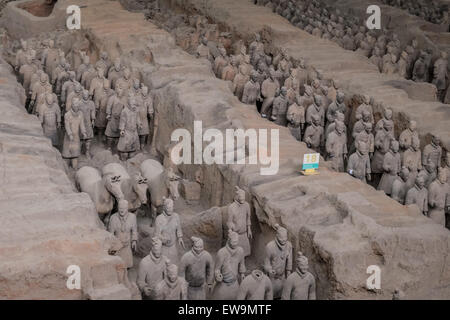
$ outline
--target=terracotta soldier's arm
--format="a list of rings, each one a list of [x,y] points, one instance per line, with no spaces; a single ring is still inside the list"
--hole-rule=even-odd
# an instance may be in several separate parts
[[[187,259],[188,259],[186,254],[184,255],[183,255],[180,261],[179,268],[179,275],[180,277],[185,278],[185,274],[188,263]]]
[[[136,220],[136,216],[133,214],[132,213],[132,218],[131,235],[131,241],[136,241],[137,243],[138,237],[137,224]]]
[[[139,265],[137,278],[136,283],[141,292],[142,291],[143,291],[146,285],[145,278],[146,280],[146,271],[144,267],[145,267],[143,263],[144,260],[141,260]]]
[[[408,191],[406,195],[405,201],[405,205],[409,205],[414,203],[414,199],[412,193],[413,192]]]
[[[124,131],[127,120],[127,116],[125,110],[126,109],[123,109],[120,116],[119,126],[119,130],[122,131]]]
[[[247,234],[248,238],[252,239],[251,224],[251,213],[250,208],[248,203],[246,203],[246,218]]]
[[[217,261],[215,265],[214,274],[216,282],[222,282],[223,278],[221,271],[225,258],[223,252],[219,252],[221,253],[216,256]]]
[[[289,275],[292,271],[293,260],[292,257],[292,248],[289,242],[288,241],[289,247],[289,249],[288,254],[286,260],[286,276],[290,276]]]
[[[214,263],[211,255],[208,253],[209,254],[205,255],[206,259],[205,269],[206,281],[208,285],[212,285],[214,280],[214,272],[213,274],[214,267]]]
[[[269,245],[266,245],[265,252],[265,256],[263,266],[263,268],[266,274],[270,275],[273,271],[273,270],[272,266],[270,262],[271,258],[271,254]]]
[[[56,110],[56,116],[57,126],[60,127],[61,121],[61,111],[59,105],[57,105]]]
[[[270,280],[266,278],[265,293],[265,300],[273,300],[273,293],[272,284]]]
[[[309,287],[308,300],[316,300],[316,287],[315,280],[312,276],[312,280],[311,283]]]
[[[423,206],[424,210],[424,214],[428,216],[428,191],[426,197],[425,195]]]
[[[238,267],[238,271],[241,276],[244,276],[246,271],[245,260],[244,254],[242,254]]]
[[[292,281],[291,279],[287,279],[284,283],[281,298],[281,300],[291,300],[292,285]]]
[[[73,134],[70,127],[69,117],[69,113],[66,113],[64,117],[65,123],[65,127],[66,133],[67,133],[69,137],[73,137]]]
[[[247,295],[249,291],[248,285],[246,281],[243,281],[240,286],[238,292],[236,300],[246,300],[247,296]]]
[[[79,111],[80,117],[81,118],[80,125],[80,130],[82,137],[86,137],[87,135],[86,129],[85,127],[84,118],[83,114]]]
[[[187,292],[188,290],[187,282],[183,280],[183,284],[181,286],[181,295],[180,299],[183,300],[187,300],[188,298]]]

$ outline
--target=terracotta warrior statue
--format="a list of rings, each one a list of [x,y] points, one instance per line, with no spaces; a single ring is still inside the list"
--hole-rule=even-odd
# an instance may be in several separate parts
[[[77,98],[80,100],[82,99],[83,89],[82,85],[79,83],[75,83],[73,91],[69,93],[66,100],[65,109],[66,112],[71,110],[72,105],[75,98]]]
[[[87,90],[83,90],[83,95],[80,106],[80,110],[83,114],[84,124],[86,132],[86,136],[82,139],[82,143],[85,147],[85,154],[88,159],[92,158],[91,157],[90,150],[91,142],[94,137],[93,128],[95,123],[96,111],[95,105],[93,101],[89,97],[89,93]]]
[[[90,63],[90,57],[87,55],[86,54],[83,58],[83,63],[77,68],[76,73],[76,80],[79,82],[81,82],[83,74],[89,69],[93,68],[93,67]]]
[[[431,143],[425,146],[423,150],[422,157],[422,164],[424,165],[428,163],[429,162],[433,162],[435,165],[436,170],[441,164],[442,152],[442,148],[440,145],[440,138],[436,135],[432,135]]]
[[[235,193],[234,202],[228,206],[228,216],[227,227],[231,230],[237,233],[239,238],[239,246],[242,247],[245,257],[249,256],[251,252],[250,239],[252,239],[251,224],[250,208],[249,203],[245,201],[245,191],[236,186]]]
[[[127,269],[133,267],[133,251],[135,251],[137,247],[137,242],[138,238],[136,216],[128,211],[128,201],[123,199],[119,200],[118,207],[118,211],[111,216],[108,227],[108,231],[112,233],[122,244],[121,248],[117,251],[117,255],[122,258]]]
[[[275,98],[277,91],[280,87],[280,85],[276,79],[275,78],[275,72],[273,69],[269,71],[269,77],[262,82],[261,89],[261,95],[263,99],[263,103],[261,109],[261,116],[266,119],[268,112],[269,112]]]
[[[344,162],[347,158],[347,137],[345,131],[345,124],[340,121],[335,121],[336,125],[334,131],[330,133],[327,139],[325,146],[329,161],[331,161],[333,169],[340,172],[344,172]]]
[[[408,190],[414,186],[415,180],[417,176],[418,172],[422,170],[422,159],[420,147],[420,143],[419,139],[414,138],[411,140],[411,144],[409,148],[403,152],[402,157],[402,165],[408,168],[410,172],[408,182],[407,181]]]
[[[262,98],[260,96],[260,86],[258,82],[257,81],[257,75],[256,71],[253,71],[250,76],[250,80],[245,84],[242,97],[242,101],[243,103],[251,105],[255,105],[258,100],[259,102]]]
[[[327,125],[327,127],[336,120],[337,116],[337,112],[340,112],[345,115],[348,113],[348,109],[344,102],[345,96],[345,95],[342,91],[338,91],[336,97],[336,101],[332,102],[329,106],[326,113]]]
[[[171,261],[178,264],[179,258],[178,253],[178,249],[177,244],[184,248],[183,235],[180,219],[178,213],[173,211],[173,200],[169,198],[163,198],[163,213],[157,216],[155,222],[155,228],[154,235],[159,237],[162,241],[163,246],[162,249],[163,254]]]
[[[69,71],[69,76],[68,80],[63,83],[61,90],[61,103],[65,108],[65,104],[68,96],[75,90],[75,86],[77,82],[76,79],[76,75],[74,71]]]
[[[362,104],[356,109],[356,113],[355,116],[361,115],[361,119],[364,111],[365,111],[369,112],[371,119],[370,117],[370,122],[373,123],[374,123],[373,109],[371,103],[370,105],[371,99],[372,98],[368,95],[364,95]]]
[[[297,95],[293,103],[289,107],[287,111],[286,117],[288,122],[288,127],[292,135],[299,141],[301,141],[302,133],[304,131],[305,121],[305,108],[301,104],[299,100],[301,96]]]
[[[119,127],[121,114],[123,109],[125,108],[126,100],[123,89],[119,85],[113,94],[109,98],[107,103],[105,112],[106,114],[106,119],[107,123],[105,133],[107,144],[107,149],[112,150],[114,145],[115,147],[120,136],[120,131]],[[99,113],[103,111],[100,108]]]
[[[325,142],[324,133],[324,129],[320,124],[320,120],[319,115],[315,114],[311,116],[311,124],[306,128],[303,140],[307,145],[309,149],[310,148],[318,152],[320,152],[321,147],[323,147]]]
[[[289,104],[289,102],[287,96],[287,91],[286,87],[282,87],[280,90],[280,94],[274,99],[273,104],[272,113],[270,119],[276,123],[277,124],[282,126],[286,126],[287,124],[287,111]]]
[[[282,300],[316,300],[316,285],[314,276],[308,271],[308,259],[300,252],[298,252],[296,260],[297,264],[297,268],[287,279],[283,287]]]
[[[116,81],[121,78],[123,77],[123,69],[120,58],[118,58],[114,61],[114,65],[110,67],[107,77],[108,79],[111,83],[112,88],[115,88],[116,86]]]
[[[162,254],[162,243],[161,239],[157,237],[152,237],[152,247],[150,253],[145,257],[141,261],[139,265],[137,279],[136,283],[142,294],[144,300],[152,300],[156,299],[156,294],[155,290],[157,285],[164,279],[164,275],[166,264],[167,257]]]
[[[286,278],[292,273],[292,245],[288,238],[287,230],[277,224],[275,225],[276,237],[266,245],[265,251],[264,270],[268,276],[272,283],[273,295],[275,299],[281,298],[282,291]]]
[[[412,120],[409,123],[408,128],[403,131],[400,135],[399,140],[400,147],[402,152],[401,153],[405,152],[406,150],[410,148],[413,139],[419,140],[419,136],[417,130],[417,125],[416,121]]]
[[[81,139],[86,137],[86,131],[82,112],[80,110],[81,101],[77,98],[75,98],[72,107],[70,111],[67,111],[64,117],[65,125],[65,132],[62,153],[62,157],[67,160],[70,161],[72,168],[77,169],[78,167],[78,158],[81,153]]]
[[[383,162],[383,168],[384,172],[381,179],[377,189],[379,190],[383,190],[387,195],[391,195],[392,191],[392,184],[396,179],[401,169],[401,157],[399,153],[399,144],[397,140],[392,140],[390,144],[390,150],[385,154]]]
[[[347,172],[354,177],[361,180],[365,182],[367,181],[371,181],[371,169],[369,155],[368,156],[369,150],[369,146],[364,141],[360,141],[357,145],[357,151],[350,156],[347,167]]]
[[[218,251],[216,258],[215,270],[214,274],[215,276],[216,284],[213,290],[213,300],[235,300],[237,297],[239,289],[239,282],[244,279],[246,270],[245,263],[245,259],[243,250],[239,245],[239,235],[235,232],[229,229],[228,238],[226,245]]]
[[[432,82],[436,87],[438,91],[437,95],[439,100],[443,101],[448,82],[448,55],[446,51],[442,51],[439,59],[434,63],[433,74],[433,80]]]
[[[402,204],[404,204],[407,191],[409,190],[408,185],[408,181],[410,174],[410,170],[406,167],[402,167],[402,168],[399,175],[394,181],[392,185],[391,197],[398,202]]]
[[[391,122],[385,122],[382,130],[377,131],[375,138],[375,150],[374,155],[371,160],[371,165],[372,173],[379,174],[381,175],[384,171],[383,167],[384,159],[385,154],[389,151],[391,141],[394,137],[391,132],[392,126]]]
[[[140,149],[138,131],[141,126],[140,118],[138,117],[137,110],[137,100],[133,97],[129,97],[125,108],[121,111],[119,124],[120,136],[118,144],[117,149],[120,155],[121,160],[124,161],[127,159],[132,157],[134,153]]]
[[[204,248],[203,240],[200,238],[192,236],[191,239],[193,244],[192,249],[184,254],[181,259],[180,266],[180,276],[186,279],[188,286],[188,300],[206,300],[206,288],[210,292],[212,288],[214,277],[214,269],[213,260],[211,256]]]
[[[447,170],[444,168],[439,168],[438,173],[438,177],[429,185],[428,190],[429,217],[439,224],[445,227],[446,223],[445,212],[446,207],[448,208],[450,205],[450,192],[449,187],[447,183]]]
[[[39,82],[35,84],[32,88],[31,98],[29,108],[29,112],[33,114],[36,114],[36,110],[38,105],[39,105],[43,102],[45,97],[47,93],[53,93],[52,87],[48,80],[48,75],[44,73],[42,73]]]
[[[260,270],[253,270],[248,276],[244,278],[240,286],[238,293],[237,300],[273,300],[272,284],[269,278]]]
[[[153,98],[149,92],[148,87],[143,86],[141,90],[141,100],[142,102],[139,107],[138,113],[140,118],[141,126],[138,131],[140,142],[140,147],[142,151],[147,144],[149,135],[152,128],[151,124],[154,113],[153,102]]]
[[[178,267],[167,259],[166,263],[165,278],[159,282],[155,289],[156,297],[157,300],[187,300],[187,284],[184,278],[178,276]]]
[[[428,215],[428,191],[425,187],[425,180],[422,176],[418,175],[415,182],[415,186],[408,190],[405,201],[405,205],[416,204],[421,212],[426,216]]]
[[[57,103],[54,99],[53,94],[47,92],[45,99],[45,103],[38,115],[42,125],[44,134],[46,137],[50,138],[54,147],[58,147],[58,130],[61,126],[61,114],[60,109]]]
[[[323,106],[323,98],[321,95],[315,94],[314,97],[314,102],[307,108],[306,115],[306,123],[311,126],[312,120],[312,116],[316,114],[319,118],[319,125],[324,128],[325,122],[325,110]]]

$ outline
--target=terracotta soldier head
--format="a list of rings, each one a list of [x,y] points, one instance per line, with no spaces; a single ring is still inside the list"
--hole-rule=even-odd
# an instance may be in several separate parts
[[[278,246],[279,245],[281,247],[285,246],[288,241],[288,234],[286,229],[278,224],[277,223],[274,227],[276,231],[276,235],[275,240]]]
[[[308,262],[308,258],[302,254],[303,253],[299,251],[297,254],[296,260],[297,264],[297,270],[302,274],[306,274],[306,273],[308,270],[309,265]]]
[[[199,254],[204,250],[204,244],[202,239],[194,236],[192,236],[191,239],[193,244],[192,249],[193,252],[198,255]]]
[[[173,200],[169,198],[163,198],[163,212],[167,215],[172,215],[173,211]]]
[[[121,217],[124,217],[128,212],[128,201],[123,199],[119,201],[118,206],[118,212]]]
[[[153,237],[152,240],[152,247],[151,251],[154,257],[156,258],[160,258],[162,255],[162,242],[160,238],[158,237]]]

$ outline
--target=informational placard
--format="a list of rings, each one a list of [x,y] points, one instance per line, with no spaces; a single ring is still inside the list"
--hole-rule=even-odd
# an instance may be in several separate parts
[[[318,169],[319,165],[320,155],[319,153],[313,153],[309,154],[304,154],[302,170],[306,171],[307,170],[314,170]]]

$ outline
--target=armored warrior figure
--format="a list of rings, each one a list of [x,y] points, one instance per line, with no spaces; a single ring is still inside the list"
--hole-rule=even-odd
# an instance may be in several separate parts
[[[428,215],[428,191],[425,187],[425,181],[423,176],[418,175],[415,182],[415,186],[408,190],[405,201],[405,205],[416,204],[421,212],[426,216]]]
[[[213,300],[233,300],[237,298],[239,287],[239,281],[242,281],[245,276],[246,269],[245,264],[245,259],[243,250],[239,245],[239,235],[235,232],[229,229],[228,238],[226,245],[218,251],[216,259],[215,270],[215,276],[216,284],[213,290]]]
[[[135,251],[137,247],[137,238],[138,240],[137,229],[136,216],[128,211],[128,201],[123,199],[119,201],[118,208],[118,212],[117,212],[111,216],[108,227],[108,231],[118,238],[122,245],[120,249],[118,250],[117,255],[121,257],[124,262],[127,269],[133,267],[133,251]]]
[[[167,257],[162,254],[162,241],[157,237],[152,237],[152,247],[150,253],[145,257],[141,261],[139,265],[137,280],[136,282],[138,287],[142,293],[143,299],[148,300],[152,300],[156,299],[156,294],[155,290],[158,283],[164,279],[164,275],[165,271]]]
[[[187,300],[187,284],[184,278],[178,276],[178,269],[177,265],[171,263],[168,259],[166,263],[165,277],[157,285],[155,289],[156,297],[157,300]]]
[[[73,91],[69,93],[66,100],[65,109],[66,112],[71,110],[74,99],[77,98],[80,100],[82,99],[83,91],[81,84],[77,83],[75,83]]]
[[[324,145],[325,141],[324,134],[324,130],[322,126],[320,126],[320,120],[319,115],[315,114],[311,115],[312,122],[307,128],[304,135],[303,140],[307,145],[309,149],[310,148],[318,152],[320,152],[320,148]]]
[[[137,113],[137,103],[135,97],[129,97],[125,108],[122,109],[120,116],[119,126],[120,134],[119,143],[118,141],[117,149],[120,154],[121,161],[125,161],[127,158],[131,158],[136,151],[140,149],[138,131],[141,126],[140,119]]]
[[[294,103],[290,105],[287,111],[286,117],[288,122],[288,127],[290,130],[292,135],[299,141],[301,141],[302,132],[304,131],[305,121],[305,111],[304,107],[299,102],[300,97],[297,95]]]
[[[445,213],[445,209],[450,206],[450,191],[447,182],[447,171],[443,168],[439,168],[438,177],[429,185],[428,189],[429,195],[428,193],[429,216],[432,219],[437,223],[445,227],[446,222]]]
[[[81,113],[80,108],[81,101],[75,97],[71,110],[67,111],[64,117],[65,125],[65,132],[62,153],[62,157],[71,162],[72,168],[77,169],[78,165],[78,158],[81,152],[81,138],[86,137],[86,130],[84,124],[83,114]]]
[[[173,211],[173,200],[169,198],[164,198],[163,203],[163,213],[157,216],[155,222],[155,236],[157,236],[162,240],[163,248],[163,254],[171,261],[178,264],[179,259],[178,254],[178,249],[177,244],[184,248],[183,235],[180,220],[178,213]]]
[[[371,182],[371,171],[369,155],[368,156],[369,150],[369,146],[365,142],[361,141],[356,145],[357,150],[349,158],[347,169],[348,173],[356,178],[366,182],[366,179]]]
[[[32,90],[30,103],[29,108],[30,113],[35,114],[36,114],[36,110],[39,105],[43,102],[47,93],[53,93],[52,87],[50,83],[48,82],[48,78],[47,74],[43,73],[42,72],[40,79],[40,81],[33,86]]]
[[[422,176],[424,179],[425,183],[425,187],[428,188],[429,185],[436,179],[437,175],[437,170],[436,166],[433,162],[429,162],[423,165],[423,169],[418,173],[418,176]]]
[[[111,83],[111,87],[114,88],[116,87],[116,81],[121,78],[123,77],[123,69],[121,63],[120,58],[117,58],[114,63],[114,64],[109,70],[107,78]]]
[[[52,93],[47,93],[45,99],[45,103],[38,115],[42,125],[44,134],[46,137],[50,138],[54,147],[58,147],[58,130],[61,125],[61,114],[60,109],[56,101],[54,101],[54,97]]]
[[[390,144],[390,150],[385,154],[383,162],[383,168],[384,172],[381,179],[377,189],[379,190],[383,190],[387,195],[391,195],[392,191],[392,184],[396,179],[401,169],[401,157],[399,153],[399,144],[396,140],[392,140]]]
[[[140,146],[141,150],[144,150],[151,130],[151,123],[154,113],[153,103],[153,99],[151,95],[148,91],[148,87],[143,86],[141,92],[141,100],[142,102],[139,107],[138,113],[140,118],[141,126],[138,130],[138,133],[140,141]]]
[[[287,120],[286,116],[289,102],[287,98],[287,89],[283,86],[280,91],[280,94],[274,99],[273,104],[273,108],[271,118],[272,122],[273,121],[277,124],[282,126],[286,126],[287,124]]]
[[[297,265],[295,272],[291,273],[285,282],[283,288],[282,296],[282,300],[316,300],[316,288],[315,279],[313,275],[308,271],[308,259],[300,252],[298,252],[296,261]]]
[[[245,84],[243,92],[242,101],[243,103],[251,105],[255,105],[257,100],[259,101],[261,99],[260,94],[260,86],[258,82],[256,80],[257,77],[256,72],[253,71],[251,75],[250,80]]]
[[[344,102],[345,96],[345,94],[341,91],[337,91],[336,101],[332,102],[329,106],[326,113],[327,125],[327,127],[336,120],[337,111],[338,112],[340,112],[345,115],[348,113],[348,109]]]
[[[107,126],[107,120],[106,116],[107,116],[106,110],[111,96],[115,93],[110,87],[110,80],[104,80],[102,90],[96,90],[94,93],[94,103],[96,107],[96,118],[95,123],[96,133],[98,134],[100,142],[104,140],[105,129]]]
[[[89,56],[85,55],[83,58],[83,63],[77,68],[76,75],[76,80],[79,82],[81,82],[83,74],[88,70],[91,69],[93,69],[93,67],[90,63],[90,60]]]
[[[86,134],[84,138],[82,138],[82,142],[85,147],[85,154],[88,159],[92,158],[91,157],[90,150],[91,142],[94,137],[93,128],[95,123],[96,111],[95,105],[93,101],[89,97],[89,93],[87,90],[83,90],[83,94],[80,106],[80,110],[83,115],[84,123]]]
[[[375,140],[375,151],[373,156],[371,162],[372,173],[380,174],[384,172],[383,167],[384,158],[385,154],[389,151],[391,140],[394,139],[393,135],[391,134],[392,124],[389,122],[385,122],[382,130],[380,130],[376,133]]]
[[[181,259],[180,266],[180,275],[185,278],[188,284],[188,300],[206,300],[206,286],[210,290],[212,289],[214,274],[214,270],[213,261],[211,255],[204,249],[203,240],[200,238],[192,236],[191,239],[193,243],[192,249],[184,254]]]
[[[437,135],[433,135],[431,141],[431,143],[425,146],[423,150],[422,157],[422,164],[424,165],[428,163],[429,162],[433,162],[435,165],[436,170],[439,166],[440,167],[442,155],[442,149],[440,145],[440,139]]]
[[[407,191],[409,190],[408,185],[408,181],[410,174],[410,170],[406,167],[402,167],[402,168],[399,175],[394,181],[392,185],[392,188],[391,197],[398,202],[402,204],[404,204]]]
[[[29,95],[31,80],[32,75],[36,72],[37,72],[37,67],[33,64],[32,57],[31,55],[27,55],[25,59],[26,63],[21,66],[19,70],[19,73],[21,76],[23,86],[27,95]]]
[[[76,76],[75,72],[71,71],[68,72],[69,77],[68,80],[64,82],[61,88],[61,102],[64,107],[67,99],[67,98],[70,94],[72,92],[75,90],[75,86],[77,82],[76,80]]]
[[[236,186],[234,201],[228,207],[228,218],[227,225],[229,229],[237,233],[239,237],[239,246],[242,247],[245,257],[249,256],[251,252],[250,241],[248,240],[252,239],[250,211],[250,206],[245,200],[245,191]]]
[[[105,134],[107,141],[107,149],[110,150],[116,145],[117,141],[120,137],[120,131],[119,127],[122,110],[125,108],[126,100],[124,96],[124,92],[120,86],[118,86],[114,94],[110,96],[107,103],[105,112],[106,116],[107,123],[106,127]],[[99,109],[99,116],[102,117],[105,115],[100,114],[104,110]]]
[[[370,96],[366,95],[364,95],[363,98],[363,103],[356,109],[356,113],[355,116],[356,116],[360,115],[362,119],[363,112],[366,111],[370,114],[370,121],[373,125],[374,122],[373,111],[372,107],[370,103],[371,99]]]
[[[250,78],[249,76],[245,74],[245,67],[244,65],[240,65],[238,74],[234,77],[233,84],[233,92],[240,101],[242,101],[243,94],[245,85],[249,80]]]
[[[332,168],[337,171],[342,172],[344,171],[344,162],[347,157],[347,137],[345,131],[345,124],[340,121],[335,121],[336,125],[335,126],[335,130],[329,134],[327,138],[326,145],[326,151],[328,155],[328,159],[332,162]]]
[[[400,135],[399,140],[400,148],[401,148],[403,152],[410,148],[414,139],[419,140],[419,138],[417,130],[417,125],[416,121],[412,120],[409,123],[408,128],[403,131]]]
[[[317,115],[319,119],[319,126],[324,127],[325,123],[325,111],[323,105],[323,98],[321,95],[315,94],[314,97],[314,102],[308,108],[306,112],[306,123],[311,126],[312,121],[312,117],[313,115]]]
[[[272,284],[273,296],[276,299],[281,297],[283,286],[286,279],[292,272],[292,245],[288,238],[287,230],[277,224],[275,225],[276,233],[275,239],[268,243],[265,250],[264,270],[270,279]]]
[[[275,78],[275,73],[273,69],[269,71],[269,77],[265,80],[263,82],[261,86],[261,95],[264,100],[261,109],[261,117],[266,118],[270,107],[271,107],[275,98],[277,91],[280,87],[279,83],[278,82]]]
[[[273,298],[272,284],[269,278],[262,271],[258,270],[253,270],[248,276],[244,278],[240,286],[237,298],[237,300],[272,300]]]

